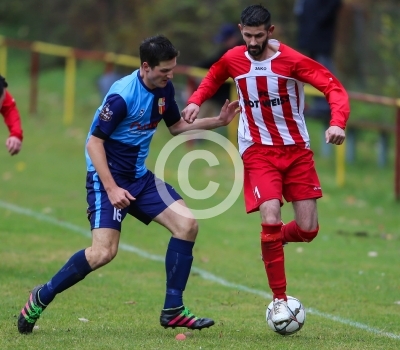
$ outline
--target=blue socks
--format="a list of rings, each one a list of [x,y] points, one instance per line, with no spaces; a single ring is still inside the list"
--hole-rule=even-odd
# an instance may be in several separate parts
[[[57,293],[58,294],[69,288],[78,282],[84,279],[92,270],[86,258],[85,254],[85,250],[81,250],[73,255],[65,265],[57,273],[52,279],[39,290],[38,294],[38,298],[40,302],[43,306],[47,306],[55,297]]]
[[[164,306],[164,309],[174,308],[182,306],[183,304],[182,294],[185,289],[189,276],[193,259],[192,253],[194,242],[187,241],[171,237],[166,254],[165,260],[166,276],[166,294]]]
[[[185,289],[190,274],[193,258],[192,253],[194,242],[178,239],[171,237],[165,257],[166,281],[166,294],[165,298],[164,309],[175,308],[182,306],[183,302],[182,294]],[[81,250],[73,255],[65,265],[54,275],[52,279],[39,290],[38,295],[39,302],[45,307],[54,299],[56,295],[69,288],[85,278],[92,270],[85,256],[85,250]]]

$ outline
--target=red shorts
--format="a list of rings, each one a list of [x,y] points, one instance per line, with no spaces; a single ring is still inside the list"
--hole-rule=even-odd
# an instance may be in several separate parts
[[[244,192],[245,204],[247,213],[258,211],[261,204],[268,200],[277,199],[283,204],[283,198],[288,202],[297,201],[322,197],[322,193],[313,158],[313,152],[309,149],[302,148],[296,145],[282,146],[269,146],[257,144],[253,144],[244,153],[242,157],[244,166]]]

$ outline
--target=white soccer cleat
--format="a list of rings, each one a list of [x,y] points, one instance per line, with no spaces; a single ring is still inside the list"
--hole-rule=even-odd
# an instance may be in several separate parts
[[[288,322],[290,319],[290,314],[288,308],[287,302],[285,300],[276,298],[273,303],[273,307],[271,311],[272,315],[271,314],[271,319],[274,324],[280,324],[284,322]]]

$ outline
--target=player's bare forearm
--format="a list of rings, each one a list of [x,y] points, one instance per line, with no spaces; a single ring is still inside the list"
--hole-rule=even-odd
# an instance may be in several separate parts
[[[101,139],[94,136],[91,136],[87,144],[87,149],[93,165],[95,168],[106,191],[109,199],[111,203],[114,207],[118,209],[122,209],[130,205],[130,202],[136,199],[126,190],[118,186],[115,181],[108,166],[106,155],[104,147],[104,140]]]
[[[86,147],[91,160],[94,166],[105,189],[107,191],[117,186],[109,169],[104,148],[104,140],[94,136],[91,136],[88,142]]]
[[[239,103],[238,101],[234,101],[230,103],[227,99],[221,109],[220,115],[216,117],[197,119],[190,123],[188,123],[182,118],[176,123],[169,128],[172,135],[176,135],[180,134],[184,132],[195,130],[207,130],[214,129],[218,127],[225,126],[229,124],[238,112]]]
[[[194,120],[191,124],[189,124],[182,119],[169,128],[171,134],[175,136],[180,134],[186,132],[194,130],[209,130],[214,129],[221,126],[224,126],[222,122],[219,118],[220,117],[213,117],[209,118],[205,118],[199,119]]]

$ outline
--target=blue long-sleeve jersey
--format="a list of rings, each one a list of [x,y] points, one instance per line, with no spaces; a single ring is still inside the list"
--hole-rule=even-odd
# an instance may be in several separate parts
[[[112,173],[135,178],[141,178],[147,171],[145,161],[148,155],[150,143],[159,122],[163,118],[168,128],[180,120],[180,113],[175,98],[175,90],[170,80],[164,88],[156,88],[152,90],[146,87],[140,75],[141,71],[137,70],[114,83],[105,97],[102,104],[96,111],[86,142],[92,134],[99,135],[105,140],[104,144],[108,165]],[[85,147],[86,162],[88,171],[95,171],[93,164]]]

